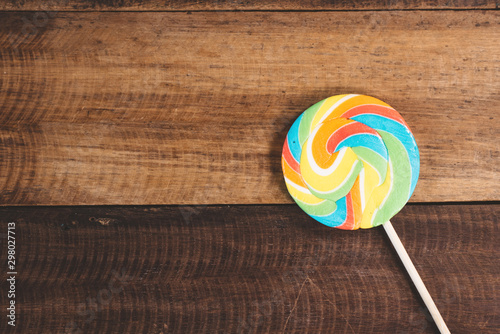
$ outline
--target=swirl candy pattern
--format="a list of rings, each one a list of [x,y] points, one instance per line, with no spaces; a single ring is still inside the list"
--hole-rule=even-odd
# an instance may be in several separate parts
[[[418,149],[412,133],[400,114],[386,103],[370,96],[349,94],[330,97],[312,106],[299,116],[290,129],[284,144],[282,156],[282,168],[287,188],[292,197],[301,208],[314,219],[328,226],[345,229],[371,228],[385,223],[402,209],[413,193],[418,179],[420,162]]]

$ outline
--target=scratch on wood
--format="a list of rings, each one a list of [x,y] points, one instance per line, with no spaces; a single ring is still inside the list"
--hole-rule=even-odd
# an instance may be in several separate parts
[[[334,302],[331,301],[319,286],[318,286],[309,278],[308,277],[310,284],[314,287],[318,289],[328,303],[332,305],[337,313],[339,313],[341,316],[345,321],[348,327],[351,329],[352,333],[356,333],[350,324],[347,318],[337,307]]]
[[[287,318],[285,322],[285,324],[283,328],[283,333],[285,333],[286,328],[289,321],[296,307],[301,294],[306,282],[309,280],[310,281],[309,277],[307,277],[302,284],[299,290],[298,294],[296,298],[293,306],[288,317]]]

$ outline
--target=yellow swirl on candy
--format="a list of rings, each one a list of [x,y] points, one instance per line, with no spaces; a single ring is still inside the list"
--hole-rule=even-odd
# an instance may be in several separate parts
[[[343,229],[371,228],[387,222],[406,204],[414,190],[418,179],[420,162],[418,149],[414,138],[409,128],[399,113],[387,104],[373,97],[350,94],[330,97],[308,108],[294,123],[290,129],[284,144],[282,158],[282,168],[287,188],[292,197],[301,208],[313,218],[326,225]]]

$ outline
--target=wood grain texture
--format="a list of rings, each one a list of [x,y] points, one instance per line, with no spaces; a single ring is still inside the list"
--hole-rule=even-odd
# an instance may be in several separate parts
[[[437,333],[390,243],[382,229],[345,231],[328,228],[310,219],[296,205],[273,205],[267,206],[127,207],[22,207],[0,208],[1,233],[7,232],[7,221],[16,221],[18,316],[17,331],[23,333],[50,333],[76,332],[77,327],[84,333]],[[498,333],[500,326],[498,313],[500,284],[498,217],[500,204],[484,205],[408,205],[394,218],[393,223],[450,329],[452,333]],[[7,301],[5,271],[1,270],[0,300]],[[0,321],[0,331],[8,333],[6,321]],[[1,246],[0,257],[6,259],[6,247]]]
[[[412,201],[422,202],[499,200],[500,196],[495,180],[499,179],[498,155],[500,86],[500,44],[500,16],[496,11],[423,11],[419,12],[362,12],[266,13],[252,12],[174,13],[49,13],[4,13],[0,14],[0,203],[5,205],[160,204],[291,203],[281,176],[280,158],[282,143],[290,125],[305,108],[330,95],[355,92],[375,96],[389,103],[400,112],[412,128],[421,152],[421,177]]]
[[[164,11],[205,10],[372,10],[376,9],[389,10],[420,9],[490,9],[499,8],[498,0],[378,0],[374,1],[354,0],[329,1],[325,0],[306,0],[294,1],[290,0],[266,1],[212,0],[213,1],[173,0],[53,0],[49,1],[33,0],[8,0],[0,3],[0,10],[63,11],[85,10],[85,11],[108,10],[133,11]]]

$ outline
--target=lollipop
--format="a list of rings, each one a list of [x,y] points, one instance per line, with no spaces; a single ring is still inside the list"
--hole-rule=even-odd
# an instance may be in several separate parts
[[[402,209],[412,195],[418,179],[420,162],[418,148],[412,133],[401,115],[386,103],[369,96],[349,94],[333,96],[317,103],[303,112],[291,126],[284,144],[282,156],[282,167],[287,189],[294,200],[306,213],[319,222],[331,227],[349,230],[374,227],[382,224],[439,328],[442,333],[449,333],[445,324],[389,220]]]

